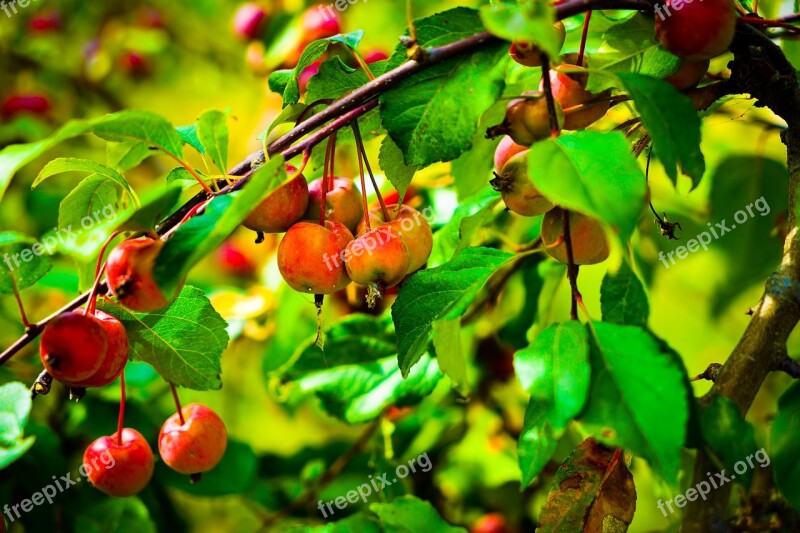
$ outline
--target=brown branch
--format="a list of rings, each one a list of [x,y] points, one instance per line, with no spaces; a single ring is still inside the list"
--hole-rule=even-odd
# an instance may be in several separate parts
[[[736,58],[730,63],[731,79],[725,82],[727,92],[734,94],[749,94],[758,100],[758,105],[768,107],[787,122],[788,128],[782,133],[782,139],[787,148],[787,163],[790,179],[788,210],[790,232],[785,241],[783,258],[779,270],[767,280],[765,291],[760,301],[753,309],[752,319],[739,342],[719,373],[711,390],[701,401],[706,406],[715,396],[724,396],[733,401],[743,415],[747,412],[768,374],[779,367],[786,355],[786,341],[800,319],[797,291],[800,281],[800,241],[796,227],[795,212],[800,186],[800,87],[793,68],[780,49],[762,33],[746,25],[739,25],[731,50]],[[707,532],[724,523],[726,506],[730,497],[731,485],[727,484],[712,492],[706,502],[689,502],[683,519],[682,532]],[[699,450],[695,466],[693,484],[706,478],[706,472],[718,470],[705,450]]]

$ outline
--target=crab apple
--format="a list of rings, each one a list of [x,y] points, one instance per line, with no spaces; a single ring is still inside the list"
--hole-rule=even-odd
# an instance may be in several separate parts
[[[675,55],[685,59],[694,60],[710,59],[725,52],[733,41],[737,16],[732,0],[707,0],[688,2],[689,1],[667,0],[662,12],[660,6],[656,6],[656,38],[664,48]]]
[[[245,40],[257,39],[267,17],[267,12],[261,4],[257,3],[245,3],[239,7],[234,16],[233,25],[233,30],[235,35]]]
[[[585,215],[570,210],[569,214],[570,232],[574,263],[578,265],[588,265],[600,263],[606,260],[609,255],[609,245],[602,227],[598,221]],[[563,263],[568,263],[566,244],[563,240],[563,209],[555,208],[544,216],[542,224],[541,236],[547,252],[550,256]],[[560,240],[562,241],[555,245]]]
[[[110,436],[100,437],[91,444],[84,453],[83,464],[87,472],[87,477],[93,486],[108,495],[116,497],[127,497],[138,493],[147,485],[152,476],[154,468],[154,457],[150,446],[144,437],[136,430],[125,427],[122,431],[122,443],[119,442],[117,432]]]
[[[123,371],[128,360],[129,344],[127,333],[122,323],[115,317],[99,310],[95,310],[94,315],[100,322],[107,332],[107,349],[98,370],[89,377],[69,385],[79,388],[100,387],[107,385],[117,379]]]
[[[541,56],[542,52],[535,44],[524,42],[513,42],[509,49],[509,54],[514,61],[524,66],[533,67],[537,67],[541,66]],[[566,30],[564,25],[561,21],[554,23],[554,28],[557,34],[560,50],[563,46],[566,38]]]
[[[543,96],[532,98],[521,98],[513,100],[507,105],[505,118],[500,125],[490,129],[490,135],[493,136],[497,133],[506,134],[517,144],[529,146],[535,142],[549,137],[551,133],[550,122],[547,101]],[[556,100],[555,105],[558,129],[563,127],[565,119],[561,105]]]
[[[515,155],[527,150],[528,148],[515,142],[510,136],[504,136],[498,145],[495,152],[494,159],[494,165],[497,170],[500,171],[508,160]]]
[[[180,415],[176,413],[168,418],[161,428],[158,444],[160,456],[169,467],[182,474],[192,475],[207,472],[215,467],[223,457],[227,443],[227,433],[224,423],[216,413],[205,405],[192,403],[183,407],[181,411],[185,423],[181,423]]]
[[[101,367],[109,348],[109,335],[107,330],[98,318],[81,310],[61,314],[45,326],[40,345],[40,358],[45,368],[56,380],[69,385],[78,383],[94,375]]]
[[[362,199],[361,194],[352,180],[340,177],[335,177],[325,196],[326,208],[325,216],[326,220],[332,220],[344,224],[350,231],[354,231],[362,217]],[[320,207],[322,202],[324,178],[319,178],[308,184],[309,194],[309,202],[304,218],[315,221],[319,219]]]
[[[411,258],[406,242],[395,226],[391,224],[384,224],[358,237],[347,245],[344,255],[345,264],[348,275],[355,283],[365,286],[371,286],[375,284],[381,284],[385,287],[392,287],[401,282],[409,270]]]
[[[145,77],[150,74],[152,70],[152,66],[149,60],[144,56],[138,52],[130,50],[126,50],[121,53],[117,61],[119,66],[123,72],[134,78],[140,78]]]
[[[300,222],[294,225],[288,230],[279,244],[277,260],[280,273],[289,286],[300,292],[312,294],[332,294],[347,286],[350,281],[342,259],[346,245],[354,239],[349,229],[339,222],[326,220],[324,226],[309,222]]]
[[[301,219],[307,210],[309,199],[309,189],[306,179],[301,173],[280,186],[269,194],[244,221],[243,225],[249,229],[266,233],[281,233],[287,231],[293,224]],[[294,174],[297,170],[289,164],[286,168],[288,174]]]
[[[389,59],[389,55],[383,50],[379,49],[374,49],[367,51],[364,55],[364,59],[367,64],[371,64],[380,61]]]
[[[214,255],[215,261],[220,269],[233,276],[242,277],[251,277],[256,273],[258,266],[251,256],[241,247],[236,243],[230,240],[223,243],[217,250]]]
[[[301,20],[301,25],[303,33],[303,42],[307,44],[319,39],[335,36],[341,32],[341,22],[339,13],[335,10],[329,7],[325,7],[321,5],[309,7],[304,13]]]
[[[311,78],[319,73],[319,69],[322,63],[322,60],[317,60],[310,65],[302,71],[298,78],[298,84],[301,92],[305,92],[306,89]]]
[[[28,26],[31,32],[38,33],[43,33],[57,31],[61,28],[61,18],[59,12],[55,10],[48,10],[36,14],[30,19]]]
[[[151,239],[147,237],[141,237],[124,241],[115,247],[109,255],[106,266],[106,270],[109,288],[122,305],[135,311],[144,312],[150,312],[162,309],[169,306],[175,298],[182,287],[182,283],[175,289],[175,294],[165,295],[154,279],[153,268],[155,260],[164,245],[164,241]]]
[[[471,533],[509,533],[511,532],[505,519],[500,513],[491,513],[483,516],[474,523],[471,529]]]
[[[35,115],[45,115],[51,108],[50,100],[46,96],[39,94],[31,94],[22,93],[18,94],[12,94],[5,99],[0,107],[0,113],[3,117],[8,118],[21,113],[29,113]]]
[[[528,172],[528,152],[527,150],[511,157],[498,174],[490,182],[494,189],[501,193],[502,198],[507,208],[513,212],[525,216],[538,216],[551,210],[555,206],[533,185]]]
[[[578,69],[577,65],[569,62],[577,60],[577,55],[568,53],[564,58],[564,62],[560,68],[568,71],[559,71],[551,70],[549,74],[553,96],[564,110],[576,106],[589,103],[599,98],[607,96],[607,93],[595,94],[585,89],[588,81],[588,75],[584,72],[569,72],[569,69]],[[610,108],[610,103],[606,101],[597,103],[580,110],[566,114],[563,128],[570,131],[584,129],[604,116]],[[540,83],[540,90],[543,90],[543,83]]]
[[[410,263],[406,274],[412,273],[423,267],[427,261],[431,253],[433,245],[433,240],[431,227],[423,213],[407,205],[403,205],[399,207],[395,204],[386,205],[389,216],[389,221],[384,221],[383,212],[380,207],[374,208],[370,211],[370,222],[373,227],[391,226],[392,231],[400,235],[403,239],[408,249],[410,256]],[[357,230],[357,236],[366,233],[366,224],[362,218]]]
[[[664,79],[679,90],[683,90],[696,87],[705,76],[710,65],[709,59],[695,61],[682,59],[674,72]]]

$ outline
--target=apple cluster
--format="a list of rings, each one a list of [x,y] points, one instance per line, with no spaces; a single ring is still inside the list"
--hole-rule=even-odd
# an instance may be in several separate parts
[[[128,360],[129,339],[123,324],[115,317],[96,308],[96,302],[92,298],[86,308],[64,313],[48,323],[41,336],[40,358],[48,374],[76,392],[91,387],[104,387],[120,377]],[[158,442],[160,456],[169,467],[180,473],[195,476],[213,469],[223,457],[227,441],[225,426],[217,414],[204,405],[191,403],[167,420],[161,430]],[[106,264],[108,286],[119,302],[133,312],[154,312],[169,306],[178,294],[165,295],[155,282],[153,274],[154,261],[163,246],[164,241],[143,237],[124,241],[112,250]],[[84,463],[89,464],[101,456],[110,455],[116,461],[112,469],[93,469],[88,478],[96,488],[111,496],[124,497],[138,493],[147,485],[153,473],[154,456],[149,444],[142,434],[131,428],[122,428],[112,435],[98,438],[85,450]],[[124,396],[120,408],[124,413]]]
[[[377,294],[397,285],[407,276],[424,266],[432,250],[432,231],[426,219],[415,208],[400,204],[387,204],[385,214],[381,206],[365,213],[362,195],[351,179],[331,176],[319,178],[308,184],[302,173],[289,164],[286,171],[294,176],[271,193],[244,221],[244,226],[260,233],[285,233],[278,248],[277,266],[288,285],[299,292],[318,295],[333,294],[343,289],[353,281]]]

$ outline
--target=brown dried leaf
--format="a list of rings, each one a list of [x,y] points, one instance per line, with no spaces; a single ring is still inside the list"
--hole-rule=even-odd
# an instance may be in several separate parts
[[[604,446],[592,438],[588,438],[577,447],[557,471],[546,503],[541,512],[538,533],[582,532],[587,533],[624,533],[633,519],[636,501],[636,492],[632,476],[624,462],[621,449]]]

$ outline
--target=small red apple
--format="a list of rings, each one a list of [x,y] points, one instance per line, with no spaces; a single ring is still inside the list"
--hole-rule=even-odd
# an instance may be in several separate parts
[[[219,463],[223,456],[227,445],[227,434],[225,426],[220,417],[212,410],[203,404],[193,403],[183,407],[182,411],[184,423],[181,423],[180,415],[176,413],[168,418],[161,429],[159,437],[159,453],[166,464],[174,470],[180,473],[189,475],[203,473],[212,469]]]
[[[118,442],[117,434],[98,438],[87,449],[84,454],[82,467],[86,469],[89,480],[93,486],[106,494],[116,497],[127,497],[138,493],[148,484],[152,476],[154,468],[154,457],[150,446],[144,437],[136,430],[129,428],[124,428],[122,432],[122,443]]]

